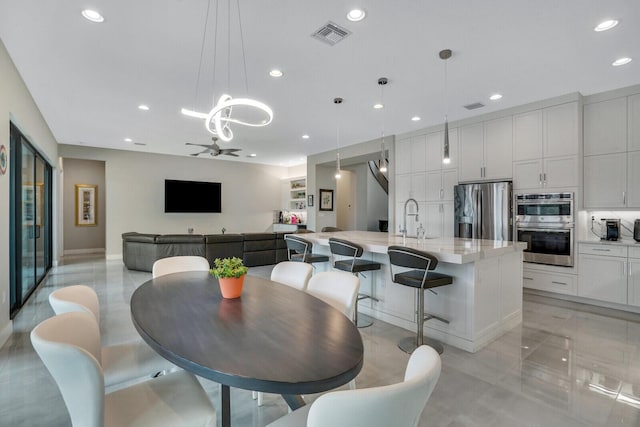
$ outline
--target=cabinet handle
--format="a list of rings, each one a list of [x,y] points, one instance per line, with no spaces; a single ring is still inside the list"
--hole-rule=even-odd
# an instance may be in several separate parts
[[[612,251],[609,249],[596,248],[592,248],[593,251],[608,252]]]
[[[444,189],[441,188],[440,191],[440,199],[443,199],[444,197]]]
[[[622,275],[625,276],[627,275],[626,266],[627,262],[625,260],[622,264]]]
[[[564,282],[553,281],[550,283],[555,284],[562,285],[566,286],[568,284]]]
[[[539,176],[539,185],[542,186],[542,181],[543,181],[542,177],[542,173],[540,173]]]
[[[622,192],[623,198],[623,205],[626,205],[626,191],[624,191]]]
[[[543,180],[545,187],[546,185],[546,180],[547,182],[546,173],[543,173]]]
[[[523,276],[523,279],[526,280],[534,280],[533,278],[529,277]]]

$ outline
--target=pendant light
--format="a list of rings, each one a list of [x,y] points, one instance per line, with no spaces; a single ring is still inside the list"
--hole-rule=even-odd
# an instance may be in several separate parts
[[[384,112],[383,110],[382,119],[382,130],[381,147],[379,168],[380,172],[387,172],[388,168],[387,167],[387,161],[385,153],[385,147],[384,143],[385,137],[384,124]],[[381,89],[381,98],[380,102],[384,110],[384,87],[388,83],[388,79],[385,77],[380,77],[377,82]]]
[[[337,179],[341,179],[341,173],[340,156],[339,152],[340,148],[339,135],[339,123],[338,125],[339,114],[336,114],[336,139],[337,143],[336,162],[336,169],[334,177]],[[343,99],[339,97],[333,99],[334,104],[339,105],[343,102]]]
[[[452,56],[452,52],[450,49],[446,49],[439,52],[439,56],[444,62],[444,98],[445,112],[444,135],[444,141],[443,164],[450,164],[450,155],[449,132],[448,126],[447,105],[447,60]]]

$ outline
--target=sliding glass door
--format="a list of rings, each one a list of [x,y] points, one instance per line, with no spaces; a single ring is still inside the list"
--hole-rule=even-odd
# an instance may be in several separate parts
[[[10,137],[11,199],[11,270],[10,274],[11,288],[10,296],[11,316],[14,316],[47,273],[51,266],[51,208],[52,168],[30,143],[17,127],[12,124]]]

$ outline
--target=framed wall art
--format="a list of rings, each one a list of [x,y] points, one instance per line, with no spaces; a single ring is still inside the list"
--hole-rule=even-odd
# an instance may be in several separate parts
[[[75,194],[76,226],[95,226],[98,224],[97,213],[97,185],[81,184],[75,184]]]
[[[334,201],[334,190],[328,189],[319,189],[319,196],[320,201],[319,210],[321,211],[333,211]]]

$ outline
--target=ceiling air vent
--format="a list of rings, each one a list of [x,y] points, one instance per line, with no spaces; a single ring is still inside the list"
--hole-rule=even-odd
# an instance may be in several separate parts
[[[472,110],[484,107],[485,105],[480,102],[476,102],[476,103],[469,104],[464,106],[467,110]]]
[[[342,40],[346,37],[352,33],[344,28],[343,28],[332,22],[328,22],[328,23],[319,29],[311,35],[314,38],[328,44],[332,46],[336,44]]]

